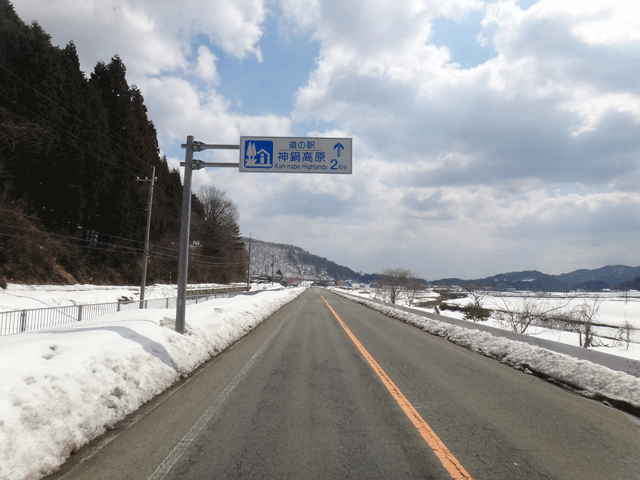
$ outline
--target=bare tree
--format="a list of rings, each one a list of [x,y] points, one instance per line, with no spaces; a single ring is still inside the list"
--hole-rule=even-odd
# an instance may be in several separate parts
[[[625,322],[619,327],[616,335],[616,339],[621,343],[626,343],[626,348],[628,351],[631,341],[631,336],[634,328],[632,323],[625,317]]]
[[[384,270],[380,286],[377,290],[378,295],[384,300],[391,303],[396,304],[399,299],[404,295],[406,295],[406,290],[410,280],[414,276],[411,271],[398,268],[393,269],[388,269]]]
[[[473,304],[478,307],[482,307],[482,304],[485,298],[489,295],[489,291],[482,288],[478,283],[472,282],[465,282],[462,286],[463,290],[471,297]]]
[[[549,326],[552,314],[559,314],[571,301],[572,297],[559,298],[552,302],[536,297],[527,296],[516,299],[513,297],[503,295],[498,296],[499,302],[494,310],[494,317],[506,324],[513,332],[524,334],[531,325]]]
[[[210,277],[212,281],[224,283],[244,278],[246,270],[246,253],[241,238],[238,225],[239,216],[237,208],[224,192],[219,190],[213,186],[204,186],[199,191],[197,197],[201,210],[202,219],[197,224],[195,237],[199,243],[200,257],[202,264],[209,267]]]
[[[595,331],[593,327],[594,322],[597,321],[599,309],[602,303],[602,299],[596,296],[591,303],[587,299],[583,299],[583,303],[574,310],[574,314],[577,321],[575,324],[575,330],[579,335],[579,342],[581,347],[588,348],[591,346],[595,346]]]
[[[421,298],[424,291],[425,291],[425,287],[424,283],[420,280],[410,275],[407,284],[405,291],[406,299],[409,306],[413,305],[413,303]]]
[[[490,317],[491,311],[483,307],[484,300],[490,293],[489,291],[484,289],[478,284],[474,282],[466,282],[462,287],[470,297],[472,301],[471,305],[464,307],[465,312],[464,319],[467,320],[473,320],[474,322],[486,320]]]

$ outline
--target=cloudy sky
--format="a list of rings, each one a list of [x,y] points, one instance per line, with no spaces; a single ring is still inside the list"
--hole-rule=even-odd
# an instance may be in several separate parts
[[[141,89],[162,150],[176,169],[185,156],[180,146],[189,134],[206,143],[238,144],[240,136],[328,136],[353,138],[353,175],[242,173],[230,168],[194,171],[194,191],[206,184],[224,190],[239,208],[241,233],[262,240],[292,244],[362,272],[379,272],[386,268],[404,267],[429,280],[446,277],[478,278],[504,272],[534,269],[553,274],[613,264],[640,265],[640,3],[620,0],[13,0],[16,11],[27,24],[36,19],[59,46],[75,41],[83,70],[88,76],[97,62],[119,55],[126,64],[128,81]],[[195,156],[206,161],[238,161],[238,151],[206,151]]]

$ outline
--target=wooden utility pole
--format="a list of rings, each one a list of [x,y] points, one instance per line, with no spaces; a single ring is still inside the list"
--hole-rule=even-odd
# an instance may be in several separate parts
[[[136,181],[150,182],[150,191],[148,203],[148,209],[146,233],[144,250],[143,269],[140,292],[140,303],[139,308],[144,309],[145,290],[147,273],[147,264],[149,255],[148,250],[149,245],[150,229],[153,195],[154,182],[158,179],[155,178],[155,166],[153,166],[152,176],[151,179],[146,178],[142,179],[138,177]]]

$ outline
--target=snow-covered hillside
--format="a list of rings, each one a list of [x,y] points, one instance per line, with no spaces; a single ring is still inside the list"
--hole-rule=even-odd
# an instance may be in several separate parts
[[[285,278],[292,278],[317,281],[358,280],[362,276],[347,267],[341,266],[325,258],[310,253],[297,246],[273,243],[251,239],[251,262],[250,271],[252,276],[279,276],[278,272]],[[248,247],[249,238],[242,239]]]

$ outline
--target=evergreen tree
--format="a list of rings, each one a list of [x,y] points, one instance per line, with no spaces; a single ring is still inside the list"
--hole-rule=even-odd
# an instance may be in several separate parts
[[[118,171],[110,187],[108,196],[109,202],[106,206],[107,211],[103,218],[103,223],[109,233],[122,237],[136,239],[143,239],[144,225],[144,209],[145,201],[142,189],[136,180],[136,175],[141,175],[150,170],[135,153],[138,149],[135,141],[139,139],[133,105],[133,91],[129,87],[125,77],[126,69],[122,61],[118,56],[114,56],[108,66],[100,61],[91,75],[91,82],[100,92],[107,112],[109,128],[109,137],[114,146],[114,152]]]
[[[28,26],[18,16],[9,0],[0,0],[0,201],[20,206],[15,212],[28,212],[42,220],[28,226],[80,237],[71,250],[60,249],[59,243],[43,249],[49,254],[37,256],[38,261],[58,262],[81,278],[108,281],[138,281],[141,255],[120,254],[122,246],[139,247],[144,235],[149,182],[136,182],[136,176],[149,176],[154,165],[158,179],[155,188],[150,240],[164,247],[152,262],[149,281],[175,281],[177,268],[177,244],[180,226],[182,187],[179,170],[170,170],[166,158],[160,156],[155,125],[150,121],[141,90],[127,82],[125,65],[117,54],[109,63],[99,62],[88,79],[83,73],[75,44],[71,41],[62,49],[52,46],[50,36],[35,22]],[[211,263],[205,256],[219,257],[215,268],[202,264],[195,271],[203,281],[237,278],[244,267],[244,248],[240,240],[236,207],[231,204],[233,214],[222,230],[203,244],[204,263]],[[18,246],[28,242],[19,235],[20,222],[12,222],[12,237],[0,233],[0,248],[3,259],[11,259],[11,274],[37,271],[39,281],[54,270],[50,264],[46,269],[35,269]],[[193,200],[194,225],[205,225],[213,218],[195,194]],[[52,237],[30,235],[29,243],[38,254]],[[8,273],[0,263],[0,278]]]

